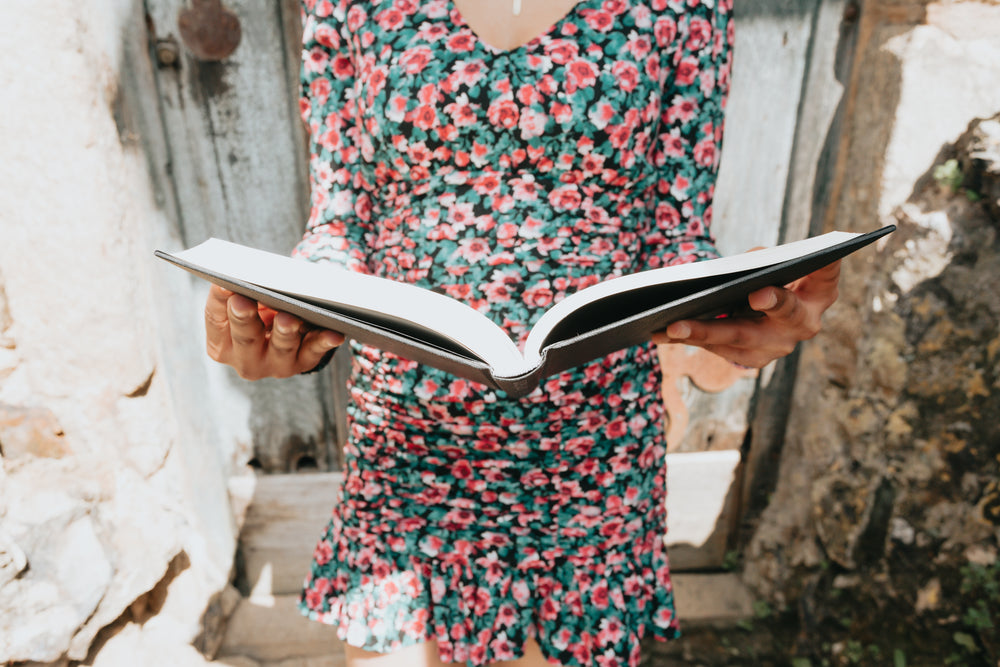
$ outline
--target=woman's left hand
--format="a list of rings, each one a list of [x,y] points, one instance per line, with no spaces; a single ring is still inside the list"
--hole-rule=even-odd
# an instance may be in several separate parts
[[[748,298],[750,308],[760,313],[760,317],[739,317],[708,320],[684,320],[670,324],[665,332],[654,334],[652,341],[658,344],[681,343],[704,348],[738,365],[753,368],[761,368],[776,359],[790,354],[799,342],[813,337],[820,332],[822,315],[837,299],[841,263],[837,261],[782,288],[768,287],[751,293]]]

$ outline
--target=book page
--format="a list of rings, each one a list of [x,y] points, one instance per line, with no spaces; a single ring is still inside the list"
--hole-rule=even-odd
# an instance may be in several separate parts
[[[590,304],[622,294],[658,285],[677,284],[677,290],[684,290],[682,283],[690,283],[692,287],[689,293],[700,291],[706,280],[714,277],[735,275],[763,268],[808,255],[860,236],[860,234],[843,232],[832,232],[826,234],[769,248],[737,255],[650,270],[615,278],[583,289],[567,297],[554,306],[539,319],[526,340],[524,356],[529,365],[539,364],[542,349],[548,342],[549,335],[560,323],[574,312]],[[662,303],[651,303],[648,307],[654,307]],[[682,294],[672,298],[680,298]]]
[[[491,366],[496,375],[515,376],[527,371],[525,360],[507,334],[487,317],[467,305],[446,296],[409,284],[349,271],[333,264],[317,263],[259,250],[217,239],[211,239],[195,247],[174,254],[177,258],[217,273],[320,305],[326,305],[363,320],[372,320],[369,314],[376,313],[376,323],[399,321],[401,329],[411,332],[418,328],[432,333],[426,341],[432,343],[439,336],[443,336]]]

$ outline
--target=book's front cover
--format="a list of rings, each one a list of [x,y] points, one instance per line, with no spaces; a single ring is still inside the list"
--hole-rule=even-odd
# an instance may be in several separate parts
[[[707,318],[747,313],[747,296],[756,290],[771,286],[784,286],[858,250],[894,230],[895,226],[888,226],[817,252],[765,268],[749,272],[734,279],[595,329],[546,346],[543,351],[543,369],[542,378],[601,357],[624,348],[648,342],[654,332],[663,330],[671,323],[685,319]]]

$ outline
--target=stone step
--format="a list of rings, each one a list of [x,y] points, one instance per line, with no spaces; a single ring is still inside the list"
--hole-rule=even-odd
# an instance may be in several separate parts
[[[329,518],[342,478],[340,472],[257,476],[239,541],[246,586],[254,596],[298,594],[308,567],[312,552]],[[736,450],[668,454],[668,519],[667,542],[674,572],[720,568],[725,554],[727,535],[736,518],[740,456]]]

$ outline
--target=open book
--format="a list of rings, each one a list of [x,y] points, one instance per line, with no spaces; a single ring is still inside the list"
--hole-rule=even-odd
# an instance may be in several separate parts
[[[523,351],[490,319],[467,305],[448,296],[413,285],[348,271],[336,265],[310,262],[213,239],[185,251],[170,253],[157,250],[155,255],[212,282],[278,310],[287,311],[311,323],[399,355],[502,390],[513,397],[525,396],[546,377],[629,346],[648,341],[652,333],[677,320],[735,314],[747,311],[747,294],[770,285],[785,285],[867,245],[895,229],[891,226],[866,234],[835,232],[767,249],[734,256],[650,270],[608,280],[569,295],[542,315],[527,337]]]

